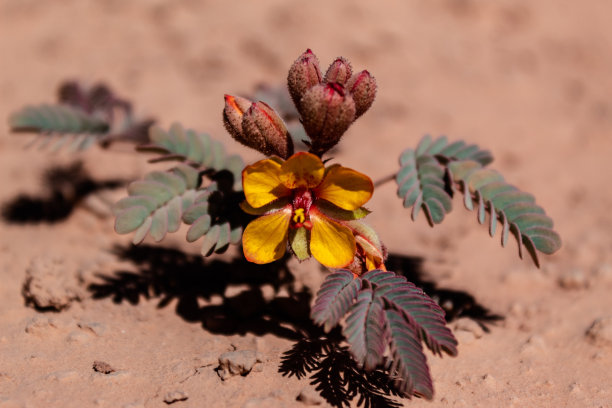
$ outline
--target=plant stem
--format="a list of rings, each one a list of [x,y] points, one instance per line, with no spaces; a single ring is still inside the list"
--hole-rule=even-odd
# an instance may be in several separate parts
[[[373,183],[375,188],[376,188],[386,183],[395,179],[396,175],[397,174],[391,174],[389,175],[384,177],[378,180]]]

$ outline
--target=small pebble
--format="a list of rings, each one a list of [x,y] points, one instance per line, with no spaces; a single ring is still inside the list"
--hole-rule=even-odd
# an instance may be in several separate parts
[[[249,374],[256,364],[264,362],[259,352],[252,350],[241,350],[239,351],[233,351],[224,353],[218,357],[219,366],[217,370],[219,376],[223,381],[234,375],[245,375]]]
[[[111,365],[103,361],[99,361],[97,360],[93,362],[93,370],[100,373],[104,374],[108,374],[112,373],[116,371]]]
[[[51,330],[57,329],[58,325],[54,320],[48,317],[36,316],[31,319],[27,323],[25,328],[25,332],[29,334],[42,336]]]
[[[572,290],[577,290],[586,288],[589,286],[589,282],[582,269],[573,269],[564,273],[559,277],[558,282],[561,287],[565,289]]]
[[[97,336],[103,336],[107,329],[106,327],[107,326],[102,323],[96,322],[79,322],[77,324],[80,329],[91,332]]]
[[[586,333],[587,338],[594,344],[601,347],[605,346],[608,347],[612,347],[612,316],[607,316],[595,320],[588,329]]]
[[[493,376],[489,374],[485,374],[482,378],[482,381],[484,385],[491,389],[492,389],[496,388],[497,384],[497,382]]]
[[[46,256],[34,258],[26,271],[26,277],[23,284],[22,292],[27,304],[39,309],[43,309],[62,310],[68,308],[73,301],[81,299],[81,293],[78,284],[78,280],[75,274],[68,268],[67,268],[62,259]]]
[[[188,400],[188,396],[187,393],[181,390],[175,390],[169,392],[165,394],[164,398],[164,402],[167,404],[172,404],[176,402]]]
[[[91,336],[89,333],[81,331],[71,331],[66,338],[66,342],[74,344],[82,344],[90,340]]]
[[[466,317],[462,317],[457,320],[454,324],[455,330],[461,330],[469,332],[473,334],[476,339],[480,338],[484,335],[484,331],[482,327],[475,321],[471,319]]]

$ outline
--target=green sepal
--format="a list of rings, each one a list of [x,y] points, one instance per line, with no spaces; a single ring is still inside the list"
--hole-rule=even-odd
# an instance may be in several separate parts
[[[299,228],[291,228],[289,232],[289,241],[291,248],[293,252],[300,262],[305,260],[311,257],[309,249],[309,232],[304,226]]]

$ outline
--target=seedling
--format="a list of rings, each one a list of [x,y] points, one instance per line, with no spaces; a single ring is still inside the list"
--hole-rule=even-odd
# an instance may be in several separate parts
[[[225,252],[230,245],[241,245],[246,260],[259,264],[272,263],[284,257],[287,251],[301,261],[312,258],[331,270],[318,292],[310,314],[313,321],[328,331],[340,325],[353,359],[368,374],[384,366],[396,390],[403,397],[419,396],[431,400],[434,390],[422,344],[438,356],[457,354],[457,341],[446,325],[444,310],[427,295],[404,277],[386,269],[387,252],[377,232],[364,221],[370,211],[364,207],[373,194],[374,184],[367,175],[337,163],[329,151],[340,142],[348,128],[372,106],[377,90],[376,79],[367,71],[354,72],[346,58],[336,58],[323,75],[316,55],[307,49],[290,67],[287,86],[303,127],[302,139],[295,141],[280,115],[267,103],[225,94],[224,125],[233,138],[267,157],[247,166],[239,156],[226,154],[224,146],[207,135],[175,124],[166,130],[154,125],[148,131],[148,142],[138,149],[159,154],[151,162],[171,160],[179,162],[168,171],[155,171],[128,186],[128,195],[114,206],[116,232],[120,234],[133,233],[133,244],[139,244],[148,236],[158,242],[185,223],[189,225],[186,238],[188,242],[201,241],[202,256]],[[500,173],[487,167],[494,160],[490,152],[462,141],[450,142],[446,137],[432,138],[426,135],[415,148],[408,148],[400,154],[396,175],[397,194],[414,221],[422,209],[431,227],[441,223],[452,209],[452,197],[459,193],[467,210],[476,210],[478,223],[487,223],[492,237],[500,227],[503,247],[511,234],[517,241],[521,258],[526,251],[539,267],[538,252],[553,254],[562,245],[550,219],[532,196],[507,183]],[[14,130],[36,130],[48,138],[50,134],[78,134],[73,145],[82,150],[95,141],[105,142],[129,134],[135,125],[128,105],[107,92],[84,91],[72,84],[61,92],[60,105],[31,107],[16,113],[9,122]],[[116,108],[123,112],[126,121],[116,125]]]

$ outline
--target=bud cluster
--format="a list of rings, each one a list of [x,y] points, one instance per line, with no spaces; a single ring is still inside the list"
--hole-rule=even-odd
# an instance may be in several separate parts
[[[318,59],[309,48],[295,61],[289,71],[288,78],[288,85],[290,94],[302,118],[302,122],[306,132],[311,140],[311,152],[320,156],[338,143],[340,139],[350,125],[370,107],[375,99],[376,89],[376,82],[374,77],[366,70],[353,74],[350,62],[342,57],[337,58],[329,67],[324,76],[321,75]]]
[[[225,127],[234,139],[248,147],[255,149],[268,156],[275,155],[285,159],[291,156],[294,150],[292,139],[285,124],[278,114],[269,105],[261,101],[253,102],[245,98],[235,96],[225,95],[225,104],[223,115]]]

